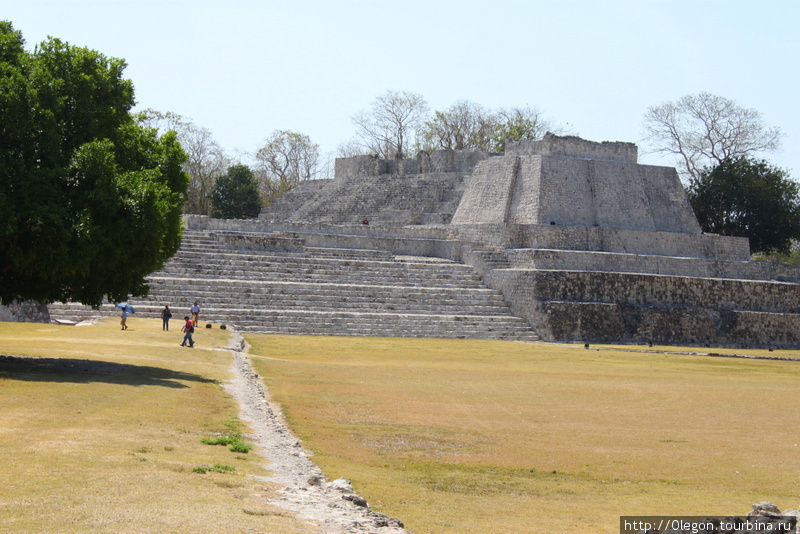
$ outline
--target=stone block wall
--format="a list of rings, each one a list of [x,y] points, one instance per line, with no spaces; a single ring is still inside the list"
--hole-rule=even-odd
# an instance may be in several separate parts
[[[311,200],[333,181],[329,179],[303,181],[269,206],[262,209],[258,219],[274,222],[286,220],[292,216],[298,207]]]
[[[7,306],[0,305],[0,322],[25,322],[46,323],[50,323],[50,316],[47,306],[30,301],[24,301],[22,302],[16,301]]]
[[[560,250],[606,252],[737,261],[746,261],[750,259],[749,241],[745,238],[727,237],[709,234],[692,235],[669,232],[652,232],[596,227],[519,224],[496,224],[460,224],[447,226],[448,237],[497,250],[512,248],[555,249]]]
[[[698,343],[745,345],[797,346],[800,342],[800,285],[787,283],[616,273],[496,269],[483,276],[489,286],[501,290],[510,303],[512,312],[525,318],[544,339],[553,340],[591,342],[641,342],[650,341],[669,344]]]
[[[259,251],[268,250],[295,252],[303,251],[305,249],[303,240],[295,236],[287,236],[282,233],[248,234],[233,233],[229,234],[222,233],[219,238],[224,244],[235,249],[242,250],[255,250]]]
[[[346,181],[335,180],[311,199],[300,206],[288,217],[287,221],[300,222],[355,223],[367,218],[371,224],[386,224],[407,225],[436,223],[443,224],[449,223],[461,197],[466,173],[448,172],[403,175],[385,174],[378,178],[371,176],[355,176]]]
[[[653,274],[692,277],[750,280],[769,280],[800,283],[800,268],[775,262],[757,261],[716,260],[701,258],[601,252],[540,249],[506,249],[504,255],[508,266],[514,268],[554,270],[571,270]]]
[[[565,301],[614,303],[635,306],[670,306],[782,313],[800,313],[800,284],[762,281],[688,277],[637,273],[578,271],[535,270],[531,274],[511,273],[512,278],[521,278],[526,285],[525,293],[539,301]]]
[[[549,224],[561,226],[596,227],[691,234],[700,234],[701,231],[675,170],[667,167],[643,166],[626,161],[593,159],[552,155],[497,156],[481,162],[468,180],[462,200],[452,219],[452,224]]]
[[[525,222],[533,224],[548,224],[552,222],[558,225],[600,227],[647,231],[660,231],[697,234],[701,231],[675,170],[667,167],[643,166],[634,163],[612,160],[583,159],[557,156],[541,157],[541,168],[539,213],[531,213],[529,220],[518,220],[512,222]]]
[[[337,158],[335,162],[335,181],[347,181],[357,177],[376,177],[389,174],[414,174],[448,172],[471,173],[478,163],[490,156],[486,150],[472,149],[474,150],[438,150],[431,153],[420,152],[415,158],[382,159],[375,156],[368,155],[345,158]]]
[[[718,346],[753,346],[797,348],[800,344],[797,315],[693,308],[642,307],[597,303],[549,302],[540,304],[534,314],[541,319],[541,330],[553,339],[583,342],[631,342],[636,343],[651,342],[659,344]]]
[[[515,180],[518,170],[519,161],[515,158],[495,157],[479,163],[468,180],[466,189],[452,218],[452,224],[500,224],[508,222],[509,211],[515,190]]]
[[[549,132],[540,140],[533,140],[507,141],[505,154],[509,156],[526,155],[557,155],[591,159],[623,161],[636,163],[638,158],[638,149],[634,143],[624,142],[595,142],[586,140],[573,136],[558,136]]]

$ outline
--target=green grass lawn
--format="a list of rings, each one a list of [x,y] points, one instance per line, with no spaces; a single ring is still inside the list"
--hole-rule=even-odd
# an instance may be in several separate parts
[[[226,447],[204,445],[200,440],[221,433],[247,431],[237,418],[239,409],[220,386],[230,378],[231,355],[225,350],[229,334],[218,330],[197,329],[195,349],[180,348],[181,332],[162,332],[160,321],[130,317],[127,331],[121,332],[116,318],[93,326],[74,327],[0,322],[0,447],[4,460],[0,475],[0,533],[244,533],[249,532],[308,533],[308,528],[280,510],[267,506],[263,497],[275,490],[252,476],[266,474],[264,462],[254,451],[247,454],[230,452]],[[216,466],[225,468],[201,474],[195,471]]]
[[[253,363],[294,428],[329,478],[347,477],[374,508],[403,520],[414,533],[619,532],[619,515],[722,515],[746,513],[754,503],[767,499],[786,509],[800,506],[796,476],[800,468],[800,362],[753,360],[619,350],[596,350],[573,346],[486,341],[270,336],[248,335]],[[793,351],[740,351],[718,349],[718,353],[798,357]]]

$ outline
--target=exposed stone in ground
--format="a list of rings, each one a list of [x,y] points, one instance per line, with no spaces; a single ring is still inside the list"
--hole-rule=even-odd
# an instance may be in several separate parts
[[[233,330],[231,351],[234,361],[233,367],[234,377],[226,386],[226,391],[236,399],[242,410],[241,418],[250,424],[253,433],[249,436],[258,447],[263,457],[269,461],[269,468],[272,474],[264,480],[282,485],[277,498],[271,500],[270,504],[291,512],[301,519],[314,525],[320,534],[408,534],[401,521],[371,510],[366,500],[356,494],[348,480],[340,479],[328,482],[322,472],[310,459],[298,440],[293,436],[284,422],[279,407],[272,402],[258,375],[254,372],[247,356],[247,346],[241,334]]]

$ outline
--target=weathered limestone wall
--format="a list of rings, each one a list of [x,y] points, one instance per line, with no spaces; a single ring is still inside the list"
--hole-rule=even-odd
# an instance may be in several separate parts
[[[554,302],[544,302],[539,305],[536,315],[541,318],[542,331],[536,330],[541,335],[545,328],[548,339],[567,340],[586,342],[627,342],[636,343],[647,342],[676,345],[735,346],[751,346],[797,348],[800,344],[797,315],[787,314],[690,308],[654,307],[641,307],[611,304]]]
[[[412,224],[449,223],[460,199],[466,174],[454,172],[437,172],[433,173],[399,175],[389,174],[378,177],[368,176],[355,176],[346,181],[336,180],[309,201],[300,206],[287,220],[301,222],[307,221],[337,223],[355,223],[367,218],[372,224]]]
[[[340,181],[347,181],[355,177],[364,176],[375,177],[390,174],[413,174],[447,172],[471,173],[477,163],[489,157],[489,153],[483,150],[437,150],[430,154],[420,152],[416,158],[404,158],[391,160],[381,159],[375,156],[358,156],[346,158],[337,158],[335,162],[335,180]]]
[[[527,319],[541,337],[550,340],[591,342],[612,341],[635,342],[650,341],[670,344],[697,343],[748,345],[795,346],[800,345],[799,285],[776,282],[699,278],[621,273],[496,269],[483,276],[490,287],[500,289],[511,304],[512,312]]]
[[[437,257],[460,261],[462,243],[447,238],[447,233],[443,227],[388,227],[356,225],[300,224],[274,225],[265,221],[249,220],[232,220],[214,219],[203,216],[185,215],[184,222],[187,228],[194,230],[205,230],[219,232],[223,240],[232,245],[242,249],[272,248],[278,250],[298,250],[298,243],[302,242],[302,246],[384,250],[400,255],[407,255]],[[240,232],[252,232],[252,235],[236,235]],[[224,234],[232,231],[231,235]]]
[[[8,306],[4,306],[0,305],[0,322],[25,322],[46,323],[50,323],[50,317],[47,306],[28,301],[22,302],[15,302]]]
[[[635,160],[636,147],[627,143],[593,143],[586,141],[552,136],[541,141],[532,141],[520,148],[522,142],[504,156],[491,158],[479,163],[468,182],[461,203],[452,220],[452,224],[549,224],[562,226],[601,227],[656,232],[673,232],[699,235],[701,231],[676,172],[673,168],[638,165]],[[538,150],[543,154],[529,154]]]
[[[643,166],[627,162],[555,156],[542,156],[539,184],[539,211],[530,213],[526,220],[519,219],[511,222],[537,224],[553,224],[565,226],[591,226],[646,231],[675,232],[700,235],[701,231],[675,170],[667,167]],[[531,165],[537,162],[526,157]]]
[[[749,241],[745,238],[727,237],[709,234],[691,235],[669,232],[642,231],[597,227],[581,227],[573,226],[504,224],[461,224],[448,226],[448,234],[454,239],[462,240],[498,250],[510,248],[525,248],[571,250],[672,256],[737,261],[746,261],[750,259]]]
[[[509,156],[526,155],[555,155],[594,159],[624,161],[636,163],[638,159],[638,149],[634,143],[624,142],[593,142],[574,136],[558,136],[548,132],[541,140],[533,140],[507,141],[505,155]]]
[[[515,179],[518,169],[518,162],[517,158],[495,157],[478,163],[471,177],[467,179],[467,188],[461,199],[452,220],[452,224],[502,224],[508,222],[509,212],[514,195]]]
[[[504,258],[510,267],[530,269],[585,271],[655,274],[694,277],[757,280],[769,280],[800,283],[800,268],[775,262],[759,261],[715,260],[701,258],[602,252],[542,249],[509,249],[504,251]]]
[[[273,222],[288,220],[295,213],[298,208],[307,202],[311,201],[314,197],[331,184],[332,180],[328,179],[303,181],[296,187],[287,192],[268,207],[262,209],[258,219]]]
[[[782,313],[800,313],[800,285],[789,283],[746,280],[703,278],[648,274],[586,271],[534,270],[533,274],[509,273],[514,280],[520,277],[525,281],[525,293],[540,301],[566,301],[612,303],[636,306],[673,306]],[[491,274],[495,276],[504,276],[503,272]]]
[[[220,234],[220,240],[225,244],[233,248],[241,250],[255,250],[260,251],[269,250],[273,250],[295,252],[303,251],[305,247],[303,240],[295,236],[290,236],[277,232],[275,233],[252,233],[244,234],[236,233],[226,234],[224,233]]]

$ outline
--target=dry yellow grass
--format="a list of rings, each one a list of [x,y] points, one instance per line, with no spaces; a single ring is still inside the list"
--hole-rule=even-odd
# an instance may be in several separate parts
[[[4,459],[0,475],[0,533],[187,533],[254,532],[297,533],[309,531],[289,516],[269,507],[257,495],[272,491],[250,475],[264,475],[263,461],[254,454],[235,454],[225,448],[201,444],[200,439],[221,432],[246,431],[237,418],[238,408],[220,387],[229,377],[231,354],[217,349],[226,345],[228,334],[219,330],[198,329],[195,349],[181,348],[177,323],[173,332],[162,332],[160,321],[131,317],[128,331],[120,332],[117,319],[86,327],[0,323],[0,355],[27,356],[22,362],[0,358],[0,446]],[[218,464],[236,468],[234,473],[193,473],[193,468]]]
[[[620,515],[718,515],[746,513],[755,502],[770,499],[784,509],[800,505],[795,475],[800,471],[800,362],[732,359],[618,350],[587,350],[582,347],[485,341],[310,337],[248,336],[253,362],[286,415],[329,478],[345,476],[375,508],[404,520],[414,534],[541,532],[618,532]],[[795,351],[762,351],[760,355],[799,357]]]

